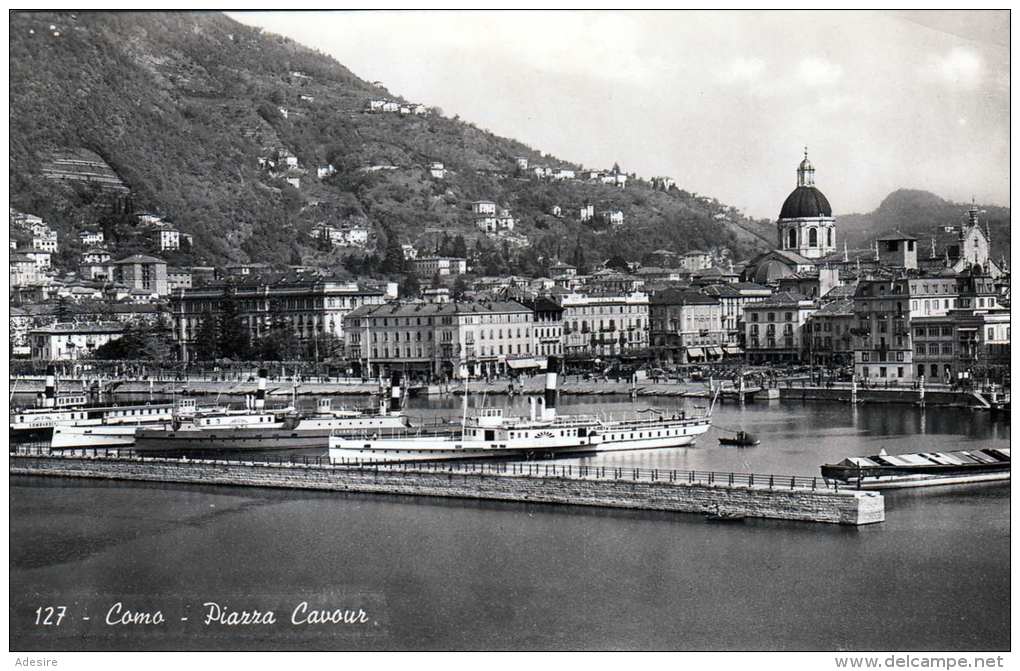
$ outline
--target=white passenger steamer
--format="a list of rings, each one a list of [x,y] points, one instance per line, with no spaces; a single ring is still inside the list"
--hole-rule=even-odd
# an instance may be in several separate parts
[[[70,428],[83,428],[117,427],[124,431],[132,431],[138,425],[158,425],[171,421],[174,415],[174,405],[170,403],[140,403],[108,405],[90,404],[86,393],[57,393],[55,366],[47,367],[44,391],[40,400],[40,407],[13,409],[10,418],[10,436],[13,441],[44,440],[50,439],[55,432]]]
[[[710,425],[711,407],[704,416],[689,416],[683,412],[668,417],[660,413],[656,417],[613,421],[589,415],[558,415],[556,409],[558,358],[549,357],[544,399],[530,398],[530,415],[526,418],[504,416],[502,409],[485,409],[473,416],[467,416],[467,393],[464,398],[464,414],[461,431],[456,434],[435,435],[420,431],[370,431],[357,436],[333,434],[329,440],[329,457],[333,464],[371,464],[393,462],[433,461],[504,458],[526,459],[571,456],[607,451],[680,447],[693,444],[698,436],[706,432]]]
[[[134,448],[137,453],[171,454],[185,452],[201,453],[290,450],[294,449],[325,448],[332,433],[348,434],[370,430],[398,430],[407,428],[407,419],[401,411],[401,390],[398,377],[394,378],[388,406],[385,398],[381,399],[379,408],[355,410],[332,408],[330,399],[318,399],[316,413],[301,416],[292,408],[282,412],[265,411],[265,390],[266,370],[259,370],[259,381],[252,412],[237,416],[226,414],[197,415],[187,421],[178,421],[167,427],[159,428],[143,428],[135,435]]]

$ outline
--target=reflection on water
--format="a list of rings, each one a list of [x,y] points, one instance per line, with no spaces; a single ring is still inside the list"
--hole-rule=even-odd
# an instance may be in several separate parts
[[[1009,644],[1009,486],[1003,483],[887,493],[887,522],[860,529],[753,519],[739,525],[709,525],[696,515],[403,497],[13,477],[10,484],[13,649],[778,649],[1006,649]],[[601,454],[582,461],[629,466],[817,475],[819,464],[851,455],[1009,445],[1008,426],[969,410],[798,403],[717,406],[713,429],[692,448]],[[104,603],[121,594],[143,594],[158,602],[192,594],[212,599],[234,595],[333,593],[337,591],[371,595],[379,625],[371,632],[298,637],[282,629],[256,637],[218,634],[39,638],[18,614],[31,611],[43,595]],[[562,412],[626,412],[645,405],[677,409],[677,399],[591,399],[564,397]],[[458,413],[459,399],[412,400],[411,414],[432,415]],[[717,438],[739,428],[754,432],[763,442],[758,448],[720,448]],[[517,398],[510,406],[526,415],[526,401]]]

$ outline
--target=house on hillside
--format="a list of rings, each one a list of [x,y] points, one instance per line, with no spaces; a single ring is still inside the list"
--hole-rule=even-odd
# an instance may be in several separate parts
[[[87,248],[102,245],[104,242],[104,233],[100,230],[96,230],[84,229],[79,234],[79,238],[82,245]]]
[[[613,227],[622,225],[624,222],[624,213],[620,210],[608,210],[600,212],[600,217],[603,223]]]
[[[477,215],[485,215],[487,214],[496,215],[497,211],[496,203],[492,201],[483,200],[481,201],[476,201],[472,203],[472,212]]]
[[[432,161],[429,165],[429,171],[431,176],[435,179],[445,179],[446,171],[443,163],[438,161]]]

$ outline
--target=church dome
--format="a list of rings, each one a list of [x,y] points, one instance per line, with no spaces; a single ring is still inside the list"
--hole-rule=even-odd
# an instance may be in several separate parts
[[[832,213],[831,207],[827,199],[822,192],[813,186],[798,186],[787,198],[782,206],[779,219],[785,219],[831,217]]]
[[[755,283],[765,285],[774,283],[783,278],[793,274],[792,269],[788,266],[775,259],[771,259],[757,266],[752,279]]]

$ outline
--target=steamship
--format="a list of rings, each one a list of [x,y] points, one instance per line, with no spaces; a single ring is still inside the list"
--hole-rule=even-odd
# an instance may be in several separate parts
[[[712,407],[702,416],[689,416],[686,412],[614,421],[590,415],[558,415],[556,407],[559,360],[555,357],[548,357],[545,394],[542,399],[530,398],[530,413],[528,417],[507,417],[501,409],[487,408],[472,416],[467,415],[467,393],[464,394],[464,411],[460,432],[441,434],[409,430],[363,432],[359,435],[333,433],[329,439],[329,458],[333,464],[373,464],[377,463],[501,458],[519,459],[552,458],[581,455],[607,451],[680,447],[693,444],[697,437],[709,430]]]
[[[97,428],[107,426],[124,427],[132,431],[136,426],[159,425],[172,421],[176,407],[171,403],[139,403],[107,405],[90,403],[86,393],[58,393],[55,366],[47,366],[44,391],[37,407],[12,409],[9,423],[11,440],[16,442],[50,440],[56,431],[68,428]]]
[[[198,414],[184,421],[178,420],[165,427],[139,429],[134,436],[134,450],[141,454],[214,454],[220,452],[275,451],[326,447],[331,433],[344,434],[362,431],[399,430],[408,428],[408,421],[401,409],[402,396],[398,378],[394,378],[388,402],[383,397],[378,407],[362,409],[332,409],[331,399],[318,399],[315,413],[302,416],[291,407],[278,412],[265,410],[266,379],[267,371],[262,368],[259,372],[258,386],[251,411],[241,415],[219,414]]]

